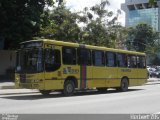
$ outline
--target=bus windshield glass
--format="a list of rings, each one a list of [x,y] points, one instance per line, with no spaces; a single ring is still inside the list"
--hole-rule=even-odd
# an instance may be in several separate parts
[[[43,53],[42,55],[42,49],[40,48],[29,48],[31,49],[26,49],[20,50],[17,54],[17,72],[22,73],[34,73],[43,71],[42,57]]]

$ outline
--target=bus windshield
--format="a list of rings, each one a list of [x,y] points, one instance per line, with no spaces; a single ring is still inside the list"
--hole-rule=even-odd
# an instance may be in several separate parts
[[[44,67],[43,69],[42,59],[43,55],[42,57],[43,53],[42,55],[42,49],[38,48],[34,49],[36,48],[32,49],[34,48],[29,48],[31,49],[26,49],[20,50],[17,54],[17,72],[22,73],[34,73],[43,71]]]

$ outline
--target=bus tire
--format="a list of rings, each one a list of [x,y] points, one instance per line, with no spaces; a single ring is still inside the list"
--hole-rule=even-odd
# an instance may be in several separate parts
[[[49,95],[51,92],[51,90],[40,90],[40,93],[45,96]]]
[[[128,90],[129,82],[128,84],[128,79],[127,78],[123,78],[121,81],[120,87],[116,89],[119,91],[124,92],[126,92]]]
[[[70,96],[74,94],[75,89],[75,85],[73,81],[71,80],[67,80],[66,82],[65,80],[63,93],[65,96]]]

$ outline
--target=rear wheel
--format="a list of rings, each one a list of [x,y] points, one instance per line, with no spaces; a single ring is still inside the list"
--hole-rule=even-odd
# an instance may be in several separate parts
[[[63,92],[65,96],[70,96],[74,94],[75,89],[75,85],[73,81],[69,80],[67,80],[64,84],[64,88]]]
[[[46,96],[50,94],[51,92],[51,90],[40,90],[40,92],[41,94]]]
[[[119,91],[124,92],[128,90],[128,84],[129,86],[128,79],[127,78],[123,78],[121,81],[121,84],[119,88],[116,89]]]

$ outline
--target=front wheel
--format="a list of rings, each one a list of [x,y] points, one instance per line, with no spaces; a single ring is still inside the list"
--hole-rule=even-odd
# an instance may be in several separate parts
[[[75,85],[73,81],[69,80],[67,80],[64,84],[64,88],[63,92],[65,96],[69,96],[73,95],[73,94],[75,90]]]
[[[128,84],[129,86],[128,79],[127,78],[123,78],[121,81],[121,84],[119,88],[116,89],[119,91],[124,92],[128,90]]]

